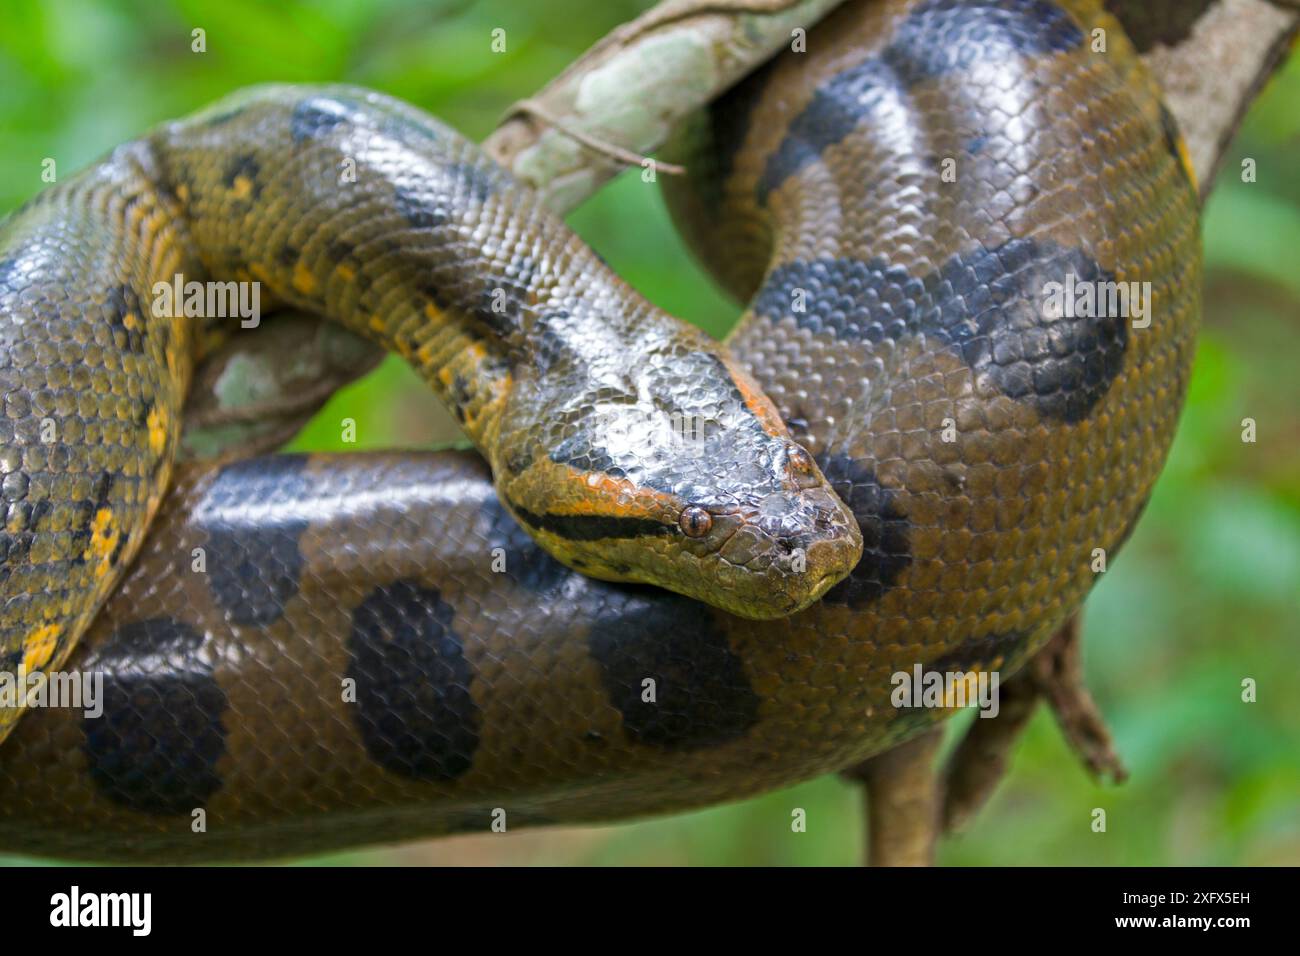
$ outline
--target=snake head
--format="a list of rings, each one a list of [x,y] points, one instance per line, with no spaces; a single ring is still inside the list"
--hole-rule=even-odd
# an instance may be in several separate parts
[[[854,568],[862,553],[862,539],[855,517],[834,493],[809,453],[793,440],[772,403],[715,343],[692,336],[619,352],[569,375],[552,364],[543,376],[519,376],[510,407],[504,415],[493,469],[501,498],[533,538],[560,561],[590,577],[658,585],[747,618],[766,619],[788,616],[812,604]]]

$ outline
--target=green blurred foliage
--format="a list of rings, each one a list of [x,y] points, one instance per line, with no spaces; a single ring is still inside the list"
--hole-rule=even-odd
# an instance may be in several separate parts
[[[1295,693],[1300,589],[1300,387],[1295,356],[1300,350],[1300,112],[1299,57],[1274,79],[1247,118],[1205,213],[1206,319],[1180,433],[1143,522],[1088,602],[1085,627],[1088,679],[1133,775],[1124,786],[1096,786],[1079,767],[1047,713],[1035,716],[999,794],[964,835],[946,841],[939,857],[947,864],[1300,864],[1300,695]],[[246,0],[7,0],[0,22],[0,210],[10,209],[40,189],[41,160],[54,157],[63,176],[158,121],[188,112],[238,87],[261,81],[349,81],[410,99],[478,139],[489,132],[513,100],[531,94],[598,38],[645,7],[634,0],[322,0],[274,3]],[[323,858],[313,862],[852,864],[860,859],[862,826],[856,790],[829,776],[743,803],[638,824],[453,839]],[[571,217],[572,225],[650,299],[719,335],[737,315],[689,257],[671,227],[656,189],[625,175]],[[354,417],[362,448],[428,444],[445,426],[431,399],[401,364],[390,358],[371,377],[341,392],[294,444],[306,448],[338,448],[338,419]],[[492,54],[488,38],[496,26],[507,30],[507,53]],[[791,833],[791,809],[808,811],[808,833]],[[1107,809],[1108,833],[1090,831],[1092,808]],[[1258,680],[1259,702],[1241,702],[1241,681]],[[207,53],[191,53],[191,30],[206,29]],[[1258,442],[1241,442],[1241,421],[1257,421]],[[1242,182],[1241,159],[1255,159],[1257,182]],[[950,740],[971,718],[951,721]]]

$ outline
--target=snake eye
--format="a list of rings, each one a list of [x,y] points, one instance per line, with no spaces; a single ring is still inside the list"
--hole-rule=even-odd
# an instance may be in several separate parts
[[[683,510],[679,519],[679,527],[686,536],[693,538],[699,538],[708,533],[712,525],[712,517],[704,508],[692,505]]]
[[[790,467],[795,471],[804,474],[810,474],[813,470],[814,464],[812,459],[808,452],[801,447],[795,446],[790,449],[787,456]]]

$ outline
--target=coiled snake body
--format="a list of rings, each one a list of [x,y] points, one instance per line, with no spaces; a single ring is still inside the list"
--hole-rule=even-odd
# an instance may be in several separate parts
[[[1199,309],[1200,260],[1196,196],[1175,128],[1117,24],[1091,2],[894,0],[844,8],[808,36],[808,54],[787,53],[715,104],[680,144],[692,176],[669,201],[706,261],[751,307],[725,353],[668,326],[477,151],[413,109],[355,89],[282,87],[252,92],[119,150],[84,176],[40,196],[5,226],[0,282],[3,330],[5,663],[103,674],[103,713],[31,708],[0,749],[0,849],[78,858],[187,860],[274,856],[492,827],[623,818],[736,798],[847,766],[924,728],[947,711],[892,707],[892,674],[906,670],[1012,672],[1080,602],[1095,579],[1095,548],[1113,554],[1128,534],[1163,463],[1185,389]],[[152,325],[143,296],[154,280],[182,272],[261,280],[279,300],[370,323],[447,397],[494,469],[467,452],[281,456],[178,469],[148,531],[174,444],[187,358],[210,329],[181,321]],[[512,401],[554,423],[582,404],[630,405],[586,315],[604,315],[664,374],[656,388],[686,410],[705,407],[733,455],[644,492],[611,441],[515,423]],[[340,146],[356,130],[364,168],[402,170],[409,154],[433,165],[421,189],[404,191],[397,172],[365,218],[335,185]],[[744,612],[776,595],[764,617],[822,598],[799,614],[758,622],[658,589],[594,580],[555,561],[511,516],[568,563],[603,576],[653,580],[634,565],[655,549],[672,570],[661,583]],[[1087,308],[1050,309],[1045,290],[1149,282],[1148,319]],[[537,478],[578,474],[580,488],[548,514],[522,501]],[[68,467],[88,446],[109,449],[102,473]],[[817,572],[791,584],[783,563],[798,552]],[[483,290],[506,289],[504,312],[473,304]],[[27,440],[48,417],[64,426],[52,443]],[[756,494],[722,506],[729,481]],[[73,652],[80,621],[108,596]]]

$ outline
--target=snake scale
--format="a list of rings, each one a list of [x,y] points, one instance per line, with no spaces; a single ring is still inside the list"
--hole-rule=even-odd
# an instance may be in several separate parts
[[[1089,0],[889,0],[843,6],[806,38],[714,103],[674,144],[691,173],[668,193],[670,208],[704,261],[750,307],[724,350],[673,324],[637,296],[475,148],[414,108],[347,87],[261,87],[147,136],[19,210],[0,232],[0,451],[5,662],[104,675],[103,712],[30,707],[0,749],[0,850],[73,858],[179,861],[268,857],[506,826],[620,819],[730,800],[848,766],[915,734],[950,711],[891,706],[891,674],[905,670],[1013,672],[1079,604],[1095,580],[1094,548],[1113,554],[1131,531],[1163,463],[1186,388],[1199,312],[1201,266],[1196,193],[1177,129],[1115,20]],[[414,364],[451,405],[488,461],[470,452],[282,455],[170,468],[188,365],[219,328],[152,315],[147,289],[176,273],[260,281],[276,304],[307,308],[370,331]],[[1065,283],[1150,283],[1149,322],[1105,309],[1048,309],[1044,290]],[[692,463],[653,451],[663,417],[703,408],[717,439]],[[358,189],[337,188],[337,165],[355,156]],[[563,428],[599,406],[606,430]],[[561,505],[531,498],[537,483],[559,484]],[[42,444],[37,426],[53,416],[62,430]],[[662,583],[681,593],[592,576]],[[503,310],[480,300],[504,288]]]

